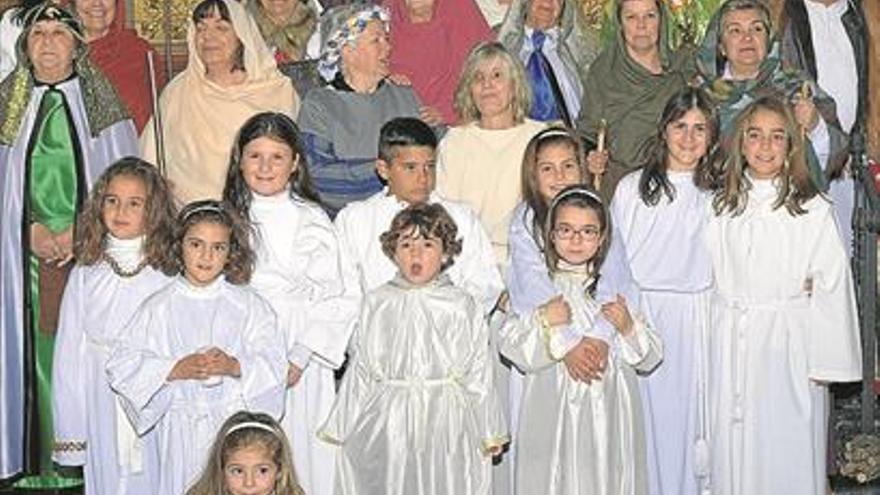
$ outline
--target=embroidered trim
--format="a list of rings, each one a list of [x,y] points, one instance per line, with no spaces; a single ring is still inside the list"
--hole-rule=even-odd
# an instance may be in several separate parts
[[[57,441],[54,443],[53,452],[74,452],[85,451],[87,443],[86,441]]]

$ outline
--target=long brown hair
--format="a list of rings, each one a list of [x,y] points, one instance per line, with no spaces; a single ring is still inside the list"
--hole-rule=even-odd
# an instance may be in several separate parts
[[[565,145],[571,147],[577,161],[582,181],[586,180],[587,172],[580,139],[563,127],[549,127],[536,134],[529,142],[524,153],[521,169],[521,192],[523,200],[528,207],[523,213],[523,221],[526,221],[530,209],[532,213],[531,235],[536,245],[543,249],[543,230],[549,205],[541,195],[538,186],[537,166],[539,154],[547,147]]]
[[[230,230],[229,253],[223,272],[228,282],[235,285],[240,285],[248,283],[254,269],[255,255],[249,244],[251,224],[225,203],[214,200],[202,200],[188,204],[181,210],[176,226],[172,251],[179,273],[184,273],[185,269],[183,259],[183,240],[190,228],[197,224],[205,222],[218,224],[226,227]]]
[[[152,164],[135,157],[124,157],[106,169],[93,186],[77,222],[74,251],[78,265],[95,265],[103,259],[107,235],[109,231],[103,220],[103,203],[110,183],[117,177],[129,177],[139,179],[145,187],[144,230],[144,257],[150,266],[169,275],[177,273],[176,263],[170,255],[170,247],[172,243],[175,214],[174,202],[167,183]]]
[[[716,214],[720,215],[726,211],[735,216],[740,214],[745,210],[748,200],[748,192],[753,185],[747,174],[748,165],[742,150],[746,130],[757,111],[769,111],[783,118],[787,139],[787,148],[785,163],[778,177],[778,196],[773,205],[774,209],[784,206],[792,216],[806,213],[802,205],[819,193],[810,175],[805,152],[805,143],[790,107],[784,101],[772,96],[765,96],[754,101],[737,116],[730,151],[720,168],[722,172],[721,187],[717,190],[713,199],[713,206]]]
[[[278,470],[273,495],[305,495],[298,483],[292,460],[291,448],[284,432],[272,417],[264,413],[241,411],[234,414],[226,420],[218,432],[201,475],[187,491],[185,495],[210,495],[227,494],[225,483],[224,469],[231,455],[238,450],[256,445],[262,446],[270,455]]]

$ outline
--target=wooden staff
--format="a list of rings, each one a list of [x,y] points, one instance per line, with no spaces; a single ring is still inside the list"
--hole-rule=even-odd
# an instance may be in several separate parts
[[[147,61],[150,90],[153,116],[152,120],[154,136],[155,136],[156,156],[157,166],[162,177],[166,179],[166,168],[164,148],[164,138],[158,94],[158,90],[156,82],[154,60],[152,51],[147,51]]]
[[[607,131],[607,122],[604,118],[599,121],[597,140],[597,146],[596,151],[602,154],[605,150],[605,143]],[[593,186],[596,191],[600,190],[600,186],[602,174],[598,173],[593,175]]]
[[[811,97],[811,88],[808,80],[804,80],[802,83],[799,94],[800,98],[804,101],[810,101]],[[805,139],[807,134],[807,126],[805,125],[801,127],[802,139]]]

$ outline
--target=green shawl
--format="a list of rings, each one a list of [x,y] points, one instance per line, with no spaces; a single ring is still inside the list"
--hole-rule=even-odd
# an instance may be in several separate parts
[[[314,32],[317,24],[318,16],[314,9],[303,1],[295,0],[295,8],[287,22],[281,26],[275,24],[265,13],[259,4],[261,0],[249,0],[246,5],[246,9],[254,19],[265,42],[272,50],[276,51],[275,56],[277,63],[283,63],[297,61],[304,58],[309,39]]]
[[[767,54],[759,69],[758,75],[754,79],[738,81],[723,78],[726,66],[726,60],[719,51],[722,15],[720,8],[709,24],[698,54],[697,63],[704,89],[716,105],[721,125],[721,147],[727,150],[732,140],[733,124],[737,114],[755,100],[769,95],[787,101],[792,101],[800,92],[805,82],[809,85],[812,98],[820,116],[827,126],[830,140],[830,148],[828,163],[823,173],[811,144],[807,152],[807,157],[815,183],[822,190],[827,189],[827,182],[840,176],[846,163],[848,155],[848,140],[837,119],[835,102],[809,76],[803,73],[784,69],[780,55],[780,46],[772,31],[768,37],[768,47]]]
[[[602,118],[607,122],[606,144],[611,156],[607,171],[603,176],[600,189],[604,197],[610,198],[620,178],[638,166],[639,151],[643,143],[655,133],[662,111],[670,97],[686,85],[694,75],[693,55],[694,47],[686,45],[674,52],[670,49],[667,25],[667,11],[661,2],[660,39],[660,48],[663,71],[659,76],[653,74],[633,60],[627,52],[622,30],[617,21],[616,16],[612,15],[615,35],[613,44],[605,48],[590,68],[586,79],[584,97],[577,125],[578,133],[591,145],[595,147],[598,125]]]

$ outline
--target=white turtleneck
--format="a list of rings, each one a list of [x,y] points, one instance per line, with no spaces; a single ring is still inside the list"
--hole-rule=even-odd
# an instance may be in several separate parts
[[[137,269],[143,258],[143,247],[145,243],[145,236],[140,236],[130,239],[119,239],[108,233],[106,237],[105,248],[105,254],[113,259],[123,271],[132,271]]]

